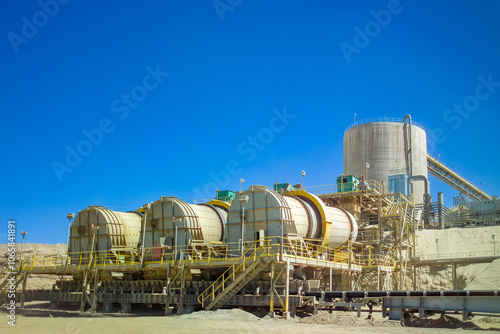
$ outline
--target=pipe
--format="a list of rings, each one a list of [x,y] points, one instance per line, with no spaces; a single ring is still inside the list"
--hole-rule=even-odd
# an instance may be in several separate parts
[[[328,299],[340,298],[344,299],[359,298],[372,298],[395,297],[419,297],[434,296],[438,297],[455,296],[497,296],[497,291],[493,290],[475,290],[471,291],[467,290],[429,290],[425,291],[421,290],[406,291],[402,290],[396,291],[312,291],[303,293],[306,296],[315,296],[319,299],[323,298]]]
[[[443,196],[443,192],[438,192],[438,221],[441,229],[444,229],[443,213],[444,201]]]
[[[92,266],[93,256],[95,245],[95,238],[97,231],[99,228],[99,226],[94,226],[94,224],[91,225],[93,235],[92,236],[92,246],[91,251],[89,264],[89,268]]]
[[[142,245],[141,264],[141,269],[144,265],[145,247],[145,239],[146,229],[147,211],[151,208],[151,204],[147,203],[148,204],[143,205],[143,207],[145,210],[144,218],[143,231]],[[152,232],[153,234],[153,231]]]
[[[245,206],[243,203],[242,207],[242,211],[241,228],[241,253],[242,257],[244,254],[244,234],[245,228],[244,224],[245,220],[244,218],[245,212]]]
[[[244,253],[244,244],[245,222],[245,206],[248,202],[249,201],[249,197],[246,195],[240,195],[239,199],[240,205],[242,209],[241,222],[241,254],[243,257]]]
[[[414,175],[416,176],[412,176],[408,179],[412,180],[423,181],[424,183],[424,199],[423,197],[424,205],[424,223],[428,225],[428,214],[430,207],[430,203],[431,197],[429,194],[429,186],[428,181],[426,176],[422,175]]]
[[[412,126],[411,115],[407,114],[403,119],[403,121],[404,125],[407,117],[409,120],[409,148],[407,152],[404,154],[409,156],[409,175],[411,178],[412,174],[412,143],[411,128]]]
[[[423,181],[424,183],[424,204],[425,202],[426,196],[429,196],[429,189],[427,177],[423,175],[414,175],[416,176],[412,176],[408,179],[412,180]]]
[[[69,249],[70,236],[71,222],[72,219],[69,219],[68,217],[68,229],[67,244],[67,253],[69,254],[70,247]]]

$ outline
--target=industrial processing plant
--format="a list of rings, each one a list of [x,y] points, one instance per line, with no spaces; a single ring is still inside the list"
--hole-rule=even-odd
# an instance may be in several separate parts
[[[221,189],[209,200],[191,204],[169,193],[146,204],[138,203],[136,211],[120,212],[98,205],[91,205],[75,214],[69,213],[68,251],[65,255],[23,256],[17,274],[17,283],[23,303],[29,301],[50,301],[55,308],[63,304],[78,304],[81,312],[129,312],[136,303],[164,308],[165,314],[240,307],[264,307],[272,317],[277,314],[287,318],[299,311],[315,313],[320,309],[346,307],[358,310],[367,305],[378,304],[389,319],[400,320],[404,311],[423,312],[461,311],[465,319],[472,312],[500,313],[500,298],[495,290],[464,290],[455,280],[457,267],[466,263],[488,263],[500,257],[500,252],[458,257],[429,257],[416,252],[419,242],[419,233],[500,225],[500,199],[487,194],[427,152],[427,139],[424,127],[407,115],[403,118],[376,118],[358,121],[348,126],[343,136],[344,158],[343,174],[329,184],[307,187],[284,180],[272,185],[251,185],[238,191]],[[420,286],[417,278],[419,267],[437,265],[451,267],[452,286],[450,290],[430,291]],[[432,198],[429,174],[458,192],[453,207],[446,208],[443,192]],[[60,277],[51,291],[30,291],[25,285],[32,274]],[[3,297],[9,285],[5,279],[1,287]]]

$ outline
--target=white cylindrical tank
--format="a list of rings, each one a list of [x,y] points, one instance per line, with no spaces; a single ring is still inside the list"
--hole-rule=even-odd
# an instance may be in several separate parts
[[[411,131],[411,143],[409,133],[409,125],[403,123],[403,119],[382,118],[359,121],[348,127],[344,135],[344,174],[357,176],[364,175],[367,180],[373,179],[380,183],[384,182],[389,190],[388,175],[401,175],[411,168],[413,176],[421,175],[427,177],[427,149],[426,134],[422,126],[416,122],[412,122]],[[413,181],[413,193],[416,205],[423,203],[424,187],[424,181]],[[411,157],[404,153],[410,149],[411,144]],[[368,162],[370,168],[365,168]]]
[[[146,224],[145,247],[150,249],[154,245],[162,244],[167,246],[175,246],[176,242],[178,246],[185,245],[189,245],[193,242],[206,243],[213,241],[221,242],[227,216],[227,212],[223,208],[208,204],[190,204],[175,197],[162,196],[160,199],[151,204],[150,209],[145,212]]]
[[[84,252],[84,258],[88,258],[92,249],[92,241],[95,246],[93,249],[98,255],[111,250],[117,251],[128,250],[134,250],[138,245],[142,218],[140,213],[136,212],[120,212],[109,210],[102,206],[89,206],[77,214],[71,225],[69,248],[73,264],[80,257],[80,253]]]
[[[343,209],[334,207],[326,207],[322,201],[313,195],[302,192],[291,195],[282,195],[264,186],[252,186],[247,190],[242,192],[241,196],[248,196],[248,203],[244,204],[245,217],[244,232],[245,244],[251,244],[263,236],[270,237],[281,236],[281,223],[283,219],[283,232],[285,237],[297,237],[321,239],[325,234],[322,227],[323,220],[320,210],[324,211],[325,219],[331,222],[330,233],[328,240],[328,247],[337,248],[346,244],[349,240],[354,241],[357,236],[357,223],[353,216]],[[238,197],[232,203],[229,209],[227,222],[224,237],[227,242],[234,245],[241,242],[241,216],[242,208]],[[312,198],[314,201],[308,200]]]

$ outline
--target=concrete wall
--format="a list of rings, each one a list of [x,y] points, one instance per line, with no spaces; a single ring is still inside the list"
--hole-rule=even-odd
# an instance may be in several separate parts
[[[417,231],[417,241],[416,256],[427,258],[436,258],[436,253],[440,253],[437,256],[441,258],[458,257],[465,256],[468,252],[470,256],[474,252],[478,256],[493,255],[494,246],[493,242],[492,235],[496,236],[495,242],[496,254],[500,254],[500,226],[489,226],[491,227],[471,228],[455,228],[440,230],[427,230]],[[436,245],[436,239],[440,239],[437,247]]]
[[[456,228],[441,230],[425,230],[417,232],[417,240],[416,255],[422,258],[428,259],[439,258],[453,258],[475,256],[492,256],[494,249],[492,235],[496,235],[496,239],[500,234],[500,226],[490,226],[492,227],[470,228]],[[491,263],[463,264],[456,266],[456,277],[455,288],[453,284],[452,266],[450,264],[430,266],[417,267],[417,289],[427,290],[458,289],[498,289],[498,278],[500,274],[500,259]],[[495,254],[500,255],[500,243],[495,243]],[[436,239],[440,240],[436,248]]]

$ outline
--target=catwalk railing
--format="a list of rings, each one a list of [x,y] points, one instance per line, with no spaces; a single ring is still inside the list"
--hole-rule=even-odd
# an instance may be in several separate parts
[[[169,246],[146,248],[143,262],[141,266],[141,250],[130,250],[96,251],[69,253],[68,256],[59,254],[53,255],[25,255],[17,261],[16,272],[55,273],[60,273],[80,271],[97,268],[101,270],[108,268],[114,270],[142,269],[162,267],[177,265],[184,263],[193,267],[214,265],[223,266],[231,264],[241,257],[241,243],[215,244],[193,244],[189,246]],[[395,260],[385,255],[353,252],[349,244],[339,249],[335,249],[321,246],[318,240],[299,241],[295,238],[284,238],[282,243],[280,237],[268,237],[244,244],[244,259],[257,244],[260,248],[262,242],[266,243],[266,256],[274,257],[280,261],[280,256],[286,257],[292,262],[302,259],[315,260],[309,262],[319,266],[333,262],[346,265],[365,267],[382,266],[395,266]],[[9,274],[6,269],[5,275]]]
[[[433,202],[426,209],[422,204],[416,207],[417,210],[422,210],[424,217],[427,217],[428,224],[424,226],[424,229],[438,229],[470,227],[479,227],[500,225],[500,211],[496,210],[482,211],[456,210],[452,210],[443,205],[440,206],[437,202]]]
[[[381,184],[374,180],[368,180],[366,181],[352,182],[336,184],[332,184],[315,186],[304,187],[304,190],[310,193],[317,195],[329,194],[346,193],[344,194],[352,193],[371,192],[375,192],[379,194],[387,193],[387,190],[384,190]]]
[[[447,259],[466,258],[470,258],[489,257],[500,256],[500,249],[493,249],[489,251],[482,251],[460,252],[456,252],[450,253],[448,252],[417,255],[417,259],[422,260]]]
[[[404,119],[400,118],[380,117],[378,118],[370,118],[357,121],[356,121],[348,126],[345,131],[346,132],[352,128],[359,125],[363,124],[379,122],[386,123],[386,122],[401,123],[402,126],[403,124]],[[419,123],[414,121],[412,121],[412,125],[420,128],[424,130],[425,130],[423,126]]]

